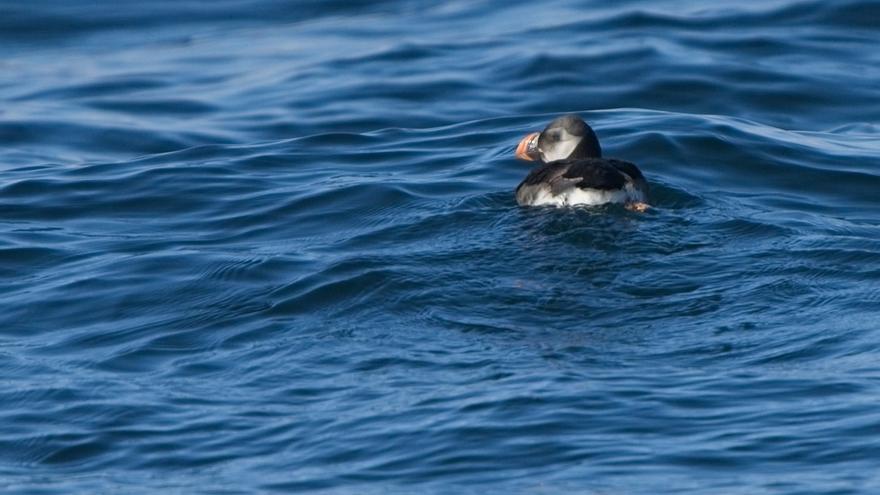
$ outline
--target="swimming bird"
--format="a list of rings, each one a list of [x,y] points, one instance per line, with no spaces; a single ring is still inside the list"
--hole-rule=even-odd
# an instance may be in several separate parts
[[[516,197],[518,204],[526,206],[551,205],[561,206],[574,205],[599,205],[609,203],[622,203],[629,209],[642,212],[647,209],[648,184],[638,167],[632,163],[618,159],[602,158],[601,146],[593,129],[577,115],[565,115],[554,119],[543,131],[529,134],[520,141],[515,153],[517,159],[540,162],[516,188]]]

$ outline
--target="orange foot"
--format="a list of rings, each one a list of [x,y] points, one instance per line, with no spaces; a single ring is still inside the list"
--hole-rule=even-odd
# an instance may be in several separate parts
[[[642,213],[646,212],[651,207],[647,203],[639,202],[632,203],[626,203],[625,208],[631,211]]]

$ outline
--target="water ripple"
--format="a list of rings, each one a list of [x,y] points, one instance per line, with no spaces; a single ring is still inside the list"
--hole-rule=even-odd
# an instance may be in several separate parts
[[[0,1],[0,274],[4,298],[0,334],[0,488],[9,493],[193,492],[512,493],[877,493],[876,409],[880,262],[878,52],[875,46],[880,9],[866,0],[699,4],[676,0],[542,4],[373,2],[242,0],[93,4]],[[615,206],[582,209],[518,208],[512,192],[529,167],[512,159],[517,141],[562,112],[578,112],[596,128],[606,154],[638,163],[652,185],[651,210],[640,215]]]

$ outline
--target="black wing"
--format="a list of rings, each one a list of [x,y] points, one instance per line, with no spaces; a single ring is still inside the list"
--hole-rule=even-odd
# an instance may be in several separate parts
[[[608,160],[598,159],[564,159],[544,164],[532,170],[520,186],[543,184],[551,184],[562,179],[579,187],[609,190],[622,188],[626,181],[626,177]]]
[[[531,171],[520,185],[520,187],[532,185],[544,184],[548,184],[557,179],[565,173],[567,169],[567,166],[564,160],[542,164]]]
[[[639,169],[632,163],[615,159],[589,158],[587,159],[567,159],[559,160],[545,164],[533,169],[517,189],[527,186],[542,184],[550,185],[557,192],[572,187],[605,190],[620,190],[630,181],[643,182],[644,178]]]
[[[619,170],[629,176],[636,182],[641,181],[645,181],[644,176],[635,164],[625,161],[617,159],[606,159],[606,161]]]
[[[623,188],[627,181],[626,176],[609,160],[598,158],[593,159],[561,160],[567,164],[567,171],[561,176],[565,179],[576,180],[575,186],[581,188],[605,190],[615,190]]]

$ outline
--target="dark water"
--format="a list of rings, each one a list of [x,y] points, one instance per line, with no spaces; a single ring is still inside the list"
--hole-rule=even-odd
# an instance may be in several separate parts
[[[725,2],[640,1],[610,2],[285,2],[272,0],[75,2],[0,0],[0,378],[0,491],[7,493],[585,493],[880,494],[880,5],[876,0]],[[511,192],[529,168],[511,158],[515,142],[559,113],[576,111],[595,126],[607,154],[639,163],[652,184],[654,209],[642,216],[617,208],[519,209]]]

